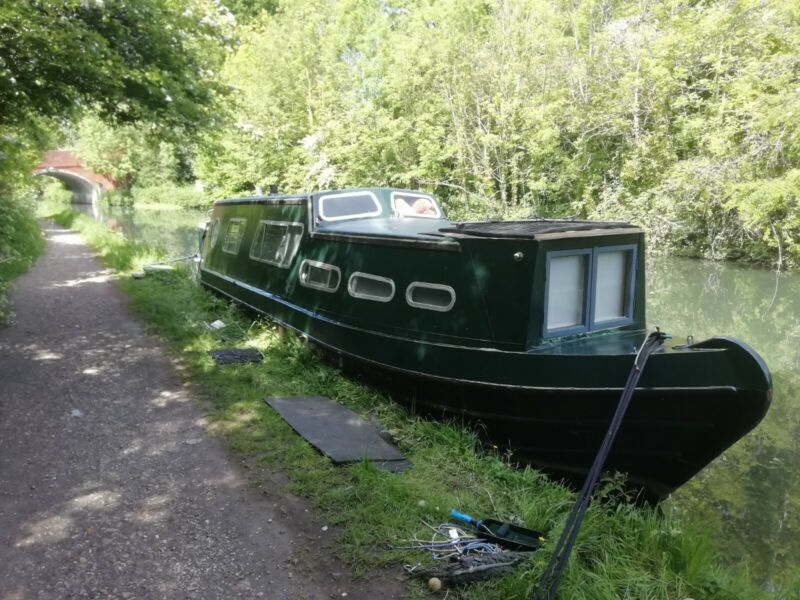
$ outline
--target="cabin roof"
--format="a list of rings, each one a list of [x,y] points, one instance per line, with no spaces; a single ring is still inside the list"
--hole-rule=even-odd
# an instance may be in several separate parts
[[[595,235],[608,235],[624,233],[638,233],[642,231],[637,227],[625,222],[570,220],[532,219],[533,220],[469,222],[456,223],[449,227],[440,228],[441,232],[447,234],[459,234],[469,236],[499,238],[553,239],[561,237],[573,237]]]

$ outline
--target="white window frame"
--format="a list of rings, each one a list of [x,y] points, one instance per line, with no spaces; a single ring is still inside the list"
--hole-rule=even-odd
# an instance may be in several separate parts
[[[282,268],[289,268],[299,248],[300,242],[305,230],[303,223],[299,222],[264,220],[260,220],[257,227],[252,240],[249,254],[249,258],[255,261],[261,262]],[[258,233],[262,224],[284,227],[284,236],[290,235],[289,231],[292,226],[301,228],[292,247],[287,247],[286,252],[283,258],[280,262],[267,259],[254,255],[254,248],[258,238]]]
[[[391,205],[393,213],[403,218],[413,218],[436,219],[442,218],[442,213],[441,208],[435,199],[431,196],[426,194],[412,193],[393,191],[390,196],[391,200]],[[409,197],[413,198],[430,200],[436,211],[435,215],[412,214],[401,212],[397,207],[397,200],[402,199],[401,196]]]
[[[298,279],[301,285],[308,288],[330,293],[334,293],[339,289],[342,280],[340,268],[334,265],[308,259],[304,259],[299,268]],[[306,265],[338,273],[338,278],[336,286],[332,288],[329,286],[322,285],[311,282],[309,282],[303,278],[303,271]]]
[[[389,302],[394,298],[396,289],[394,281],[392,279],[363,272],[356,271],[352,273],[348,280],[348,291],[349,295],[355,298],[380,302]],[[368,279],[390,284],[391,289],[391,293],[388,297],[382,296],[376,296],[356,291],[354,280],[357,278]]]
[[[408,285],[405,292],[406,301],[412,307],[440,312],[447,312],[451,310],[456,301],[456,294],[455,289],[448,285],[416,281]],[[449,304],[445,306],[434,305],[418,302],[412,300],[412,291],[417,288],[423,288],[447,291],[451,297]]]
[[[324,221],[333,222],[337,221],[380,216],[383,212],[383,208],[374,192],[366,191],[360,192],[352,192],[346,193],[326,194],[319,197],[318,203],[319,217]],[[371,198],[375,206],[375,210],[369,212],[352,214],[348,215],[332,217],[326,217],[324,211],[325,200],[346,197],[357,197],[364,196]]]
[[[241,244],[245,234],[247,220],[244,218],[230,218],[227,222],[226,232],[222,239],[222,252],[233,255],[238,255],[241,248]],[[236,222],[242,223],[242,227],[240,233],[237,237],[235,250],[227,250],[225,247],[225,241],[232,224]]]

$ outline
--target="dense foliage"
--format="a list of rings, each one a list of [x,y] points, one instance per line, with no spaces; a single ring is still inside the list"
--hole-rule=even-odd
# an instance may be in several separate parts
[[[0,7],[0,125],[20,125],[30,116],[67,117],[81,107],[93,104],[105,115],[128,121],[154,120],[195,127],[202,124],[213,96],[220,87],[209,68],[226,13],[214,12],[212,2],[165,0],[34,0],[22,2],[4,2]]]
[[[31,172],[43,151],[59,143],[64,122],[90,111],[127,129],[146,124],[152,136],[174,140],[185,139],[185,132],[213,124],[216,113],[212,108],[215,100],[227,90],[215,74],[229,41],[234,16],[216,0],[28,0],[21,2],[0,2],[0,224],[0,262],[7,264],[16,256],[30,256],[29,249],[35,246],[30,238],[9,235],[8,231],[32,233],[38,231],[30,211],[21,198],[31,186]],[[178,162],[169,174],[162,168],[153,178],[169,179],[180,174],[180,156],[173,152],[171,157]],[[116,169],[118,160],[111,156]]]
[[[658,1],[602,0],[395,0],[285,0],[276,14],[263,14],[242,31],[241,44],[225,65],[224,79],[238,90],[227,127],[208,131],[198,159],[197,172],[222,194],[278,183],[284,190],[382,184],[429,188],[447,200],[453,216],[572,215],[632,219],[647,226],[653,245],[680,253],[800,264],[798,197],[800,81],[800,6],[793,0]]]
[[[12,280],[27,269],[40,253],[43,246],[43,240],[38,226],[33,217],[33,210],[29,201],[4,202],[0,196],[0,325],[9,319],[10,313],[8,299],[8,294]]]

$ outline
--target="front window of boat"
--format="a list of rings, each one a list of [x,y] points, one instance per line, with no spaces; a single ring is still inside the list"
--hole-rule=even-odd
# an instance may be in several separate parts
[[[381,216],[383,209],[375,194],[368,191],[362,192],[350,192],[327,194],[320,197],[318,203],[318,210],[319,218],[324,221],[336,221]]]
[[[421,218],[438,219],[442,217],[441,209],[434,198],[425,194],[402,192],[392,192],[391,197],[391,203],[394,216],[405,218]]]
[[[552,251],[547,253],[547,268],[545,292],[545,308],[544,323],[545,337],[555,337],[628,325],[633,322],[634,284],[636,265],[636,245],[599,247],[562,251]]]
[[[591,329],[599,329],[630,324],[633,319],[636,262],[637,254],[635,245],[598,247],[594,249],[594,269],[592,287],[592,312]]]
[[[585,317],[586,292],[591,255],[590,251],[551,252],[549,256],[548,269],[546,326],[548,331],[552,333],[558,332],[562,334],[566,333],[577,332],[584,329]]]

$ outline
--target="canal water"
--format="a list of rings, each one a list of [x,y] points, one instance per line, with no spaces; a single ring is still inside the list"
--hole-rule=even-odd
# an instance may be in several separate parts
[[[648,323],[680,338],[692,334],[697,341],[715,335],[736,336],[762,354],[773,374],[775,390],[772,406],[764,422],[675,493],[663,506],[665,511],[680,515],[684,520],[707,529],[710,538],[728,561],[746,564],[752,576],[768,587],[800,572],[800,386],[800,273],[777,274],[769,270],[727,263],[664,257],[648,258]],[[112,207],[96,217],[116,219],[128,237],[165,248],[174,258],[194,253],[197,245],[197,225],[206,219],[207,210],[155,210]]]

